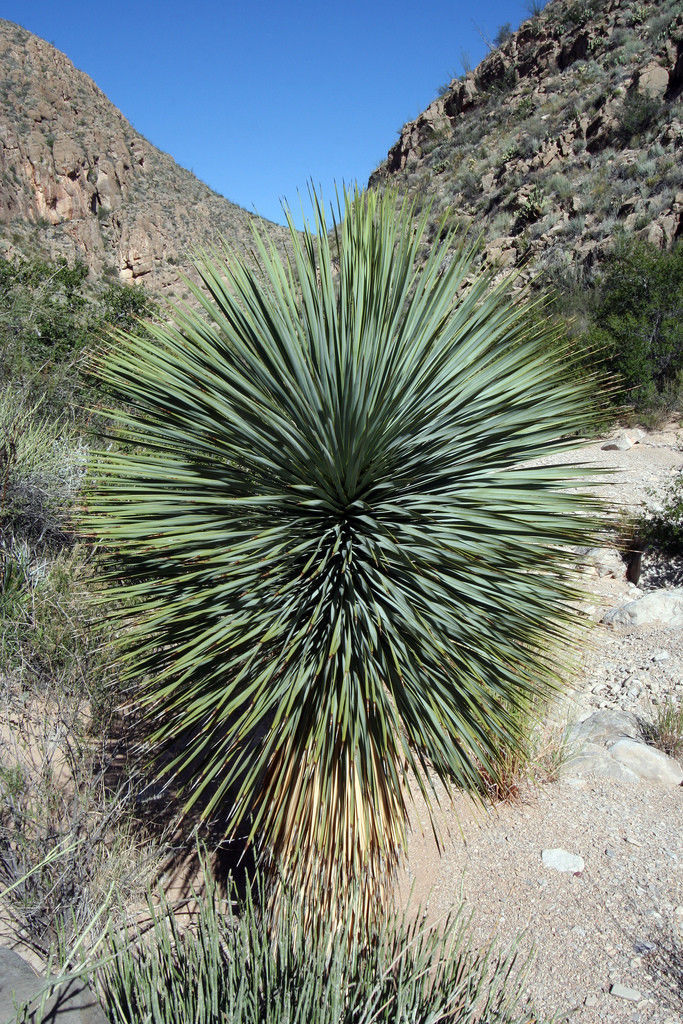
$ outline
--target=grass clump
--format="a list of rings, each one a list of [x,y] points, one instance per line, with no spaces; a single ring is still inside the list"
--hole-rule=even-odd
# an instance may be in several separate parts
[[[647,741],[672,757],[679,758],[683,755],[683,702],[677,697],[669,696],[661,703],[653,707],[650,717],[643,723],[643,728]]]
[[[267,929],[268,905],[257,879],[240,900],[231,886],[228,901],[220,901],[212,885],[200,902],[193,926],[184,929],[163,901],[149,904],[151,927],[133,939],[110,932],[109,946],[114,958],[98,973],[105,1006],[111,1024],[133,1024],[150,1019],[159,1024],[368,1024],[448,1021],[452,1024],[524,1024],[537,1019],[521,1006],[520,965],[515,954],[504,956],[492,950],[478,951],[471,946],[467,925],[461,914],[448,917],[440,928],[428,927],[395,914],[360,939],[351,926],[332,928],[327,917],[319,919],[309,931],[303,928],[296,895],[286,896],[276,932]]]
[[[70,544],[70,519],[73,506],[85,474],[87,459],[87,450],[70,423],[62,418],[54,419],[42,414],[41,403],[31,401],[22,387],[8,384],[0,390],[0,541],[4,544],[20,541],[27,542],[33,551],[56,550]]]

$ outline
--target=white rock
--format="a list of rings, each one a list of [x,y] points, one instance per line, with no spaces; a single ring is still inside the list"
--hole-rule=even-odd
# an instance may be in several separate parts
[[[619,983],[614,983],[610,988],[610,993],[615,996],[627,1000],[636,1001],[640,1001],[642,997],[641,993],[637,990]]]
[[[583,550],[579,553],[584,554],[586,559],[589,564],[586,568],[592,567],[599,577],[611,576],[615,578],[623,578],[625,574],[625,566],[620,554],[615,548],[607,547],[596,547]]]
[[[560,848],[542,850],[542,861],[545,867],[553,869],[562,872],[569,872],[573,873],[583,871],[585,866],[583,858],[578,855],[572,854]]]
[[[619,740],[609,748],[609,754],[622,765],[634,773],[641,779],[664,785],[680,786],[683,781],[683,771],[678,763],[663,752],[643,743],[625,738]]]
[[[666,625],[672,628],[683,628],[683,588],[675,588],[670,590],[660,590],[654,591],[618,607],[610,610],[604,614],[601,621],[605,624],[609,625],[629,628],[656,623]]]
[[[602,445],[602,450],[606,450],[608,451],[613,450],[622,451],[629,450],[633,445],[632,441],[629,438],[624,432],[621,432],[615,440],[606,443]]]

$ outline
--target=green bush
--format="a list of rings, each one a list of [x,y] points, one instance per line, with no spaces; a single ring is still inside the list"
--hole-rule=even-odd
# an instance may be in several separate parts
[[[604,263],[598,288],[598,298],[592,324],[586,335],[587,346],[603,353],[607,368],[618,380],[617,398],[630,404],[638,411],[680,408],[683,400],[683,246],[678,242],[671,252],[661,251],[654,246],[633,238],[621,238]]]
[[[56,408],[73,407],[84,398],[80,367],[84,353],[91,352],[101,344],[106,331],[113,326],[125,329],[133,327],[139,315],[157,315],[157,304],[140,289],[128,285],[112,284],[106,288],[89,277],[86,265],[80,262],[70,264],[63,258],[52,261],[39,258],[0,258],[0,383],[20,382],[36,396],[53,401]]]
[[[262,887],[253,883],[242,900],[231,887],[232,902],[220,902],[212,887],[200,901],[197,922],[188,930],[180,926],[162,899],[160,907],[150,903],[151,928],[134,940],[111,933],[109,943],[111,962],[98,972],[104,1006],[111,1024],[136,1024],[145,1020],[161,1024],[425,1024],[444,1020],[454,1024],[525,1024],[538,1018],[521,1008],[521,981],[515,956],[502,956],[491,951],[473,951],[463,916],[451,916],[437,930],[394,915],[362,938],[349,939],[349,928],[333,928],[325,918],[304,929],[296,897],[286,899],[275,934],[264,925],[268,915]]]
[[[632,89],[625,96],[618,118],[617,136],[624,145],[628,145],[633,139],[638,137],[653,124],[663,107],[662,103],[655,98]]]
[[[664,491],[662,507],[654,512],[649,512],[639,518],[633,529],[643,544],[670,555],[683,555],[683,474],[679,473]]]
[[[62,258],[53,263],[40,259],[0,259],[0,310],[3,348],[10,346],[18,356],[38,362],[48,359],[61,360],[76,347],[83,343],[87,328],[86,320],[82,315],[87,304],[84,286],[88,273],[86,265],[79,262],[70,265]]]

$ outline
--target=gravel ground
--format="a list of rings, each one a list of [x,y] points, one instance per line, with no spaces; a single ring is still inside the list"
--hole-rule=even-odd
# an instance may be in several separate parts
[[[681,1024],[683,1011],[683,787],[573,773],[570,758],[557,782],[523,786],[519,801],[479,812],[462,796],[438,815],[439,827],[447,836],[439,852],[422,801],[416,801],[404,886],[407,901],[425,907],[427,919],[433,922],[462,901],[472,912],[474,935],[483,942],[494,936],[506,949],[520,936],[520,953],[535,952],[525,985],[539,1013],[580,1024],[651,1022],[655,1024]],[[683,629],[660,626],[617,631],[599,623],[606,610],[662,586],[681,586],[681,563],[660,563],[646,557],[638,588],[626,581],[620,558],[607,552],[604,559],[583,558],[585,583],[593,592],[582,611],[595,622],[588,648],[581,653],[579,670],[553,717],[578,722],[599,709],[626,711],[647,719],[656,704],[676,693],[683,697]],[[650,492],[660,492],[683,466],[683,434],[676,424],[645,436],[629,450],[604,450],[607,439],[582,449],[581,458],[599,470],[610,470],[609,482],[595,488],[626,511],[657,502]],[[543,864],[541,851],[560,848],[584,859],[582,870],[559,872]]]

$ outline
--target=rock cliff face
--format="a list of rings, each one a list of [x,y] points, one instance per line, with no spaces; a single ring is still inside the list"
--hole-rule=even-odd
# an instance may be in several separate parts
[[[222,237],[241,247],[250,243],[252,215],[217,194],[140,136],[87,75],[77,70],[63,53],[18,26],[0,19],[0,246],[7,251],[32,249],[41,253],[84,259],[97,275],[108,269],[125,282],[143,282],[154,290],[173,291],[191,250],[210,245]],[[268,225],[275,238],[284,238],[283,228]]]
[[[552,0],[542,11],[500,42],[475,70],[451,82],[417,119],[406,124],[384,163],[372,174],[369,185],[382,188],[389,184],[416,197],[419,206],[431,200],[434,231],[441,217],[485,236],[489,261],[502,266],[514,264],[565,272],[569,264],[590,265],[620,228],[639,234],[664,248],[683,233],[683,126],[681,122],[681,95],[683,91],[683,14],[679,0]]]

